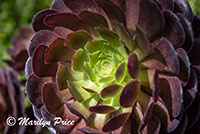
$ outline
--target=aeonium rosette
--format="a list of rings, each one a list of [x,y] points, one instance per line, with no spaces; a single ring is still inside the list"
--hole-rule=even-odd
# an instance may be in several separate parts
[[[199,118],[199,114],[194,114],[194,118],[190,116],[190,111],[200,111],[198,85],[198,68],[199,62],[196,58],[198,54],[194,48],[199,48],[199,39],[198,29],[193,30],[192,26],[199,25],[199,18],[193,15],[187,2],[185,1],[134,0],[127,1],[119,0],[55,0],[50,9],[44,10],[35,15],[32,24],[33,28],[36,32],[30,42],[28,51],[29,57],[26,64],[27,92],[29,99],[33,105],[34,111],[36,116],[52,122],[51,126],[47,126],[49,130],[55,133],[130,133],[158,133],[162,132],[169,133],[180,133],[193,126]],[[61,124],[53,125],[54,118],[58,116],[65,120],[74,120],[74,125],[65,126]]]

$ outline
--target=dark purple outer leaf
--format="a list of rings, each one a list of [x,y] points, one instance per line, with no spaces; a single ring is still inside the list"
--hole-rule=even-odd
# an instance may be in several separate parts
[[[153,0],[156,1],[162,8],[162,10],[172,10],[173,12],[174,5],[173,0]]]
[[[37,46],[43,43],[48,46],[57,38],[59,37],[58,35],[51,31],[47,30],[40,30],[40,31],[35,33],[35,34],[32,38],[28,47],[28,52],[29,56],[33,56],[32,55]]]
[[[189,53],[189,55],[190,61],[192,65],[200,65],[200,59],[199,61],[200,53],[200,40],[195,40],[193,47]]]
[[[33,29],[37,32],[43,29],[47,29],[51,30],[54,28],[46,26],[43,22],[44,18],[48,15],[52,14],[57,13],[57,11],[52,9],[47,9],[49,10],[43,10],[36,14],[33,19],[32,24]]]
[[[177,13],[177,17],[178,16],[183,27],[185,32],[185,41],[182,47],[183,48],[188,52],[190,51],[193,46],[194,40],[194,34],[192,28],[191,22],[188,22],[190,21],[186,18],[187,17],[180,13]]]
[[[119,128],[125,123],[130,115],[130,113],[122,113],[124,114],[120,114],[116,116],[115,116],[109,120],[108,119],[108,123],[107,121],[106,123],[102,129],[104,132],[110,132]]]
[[[176,52],[173,47],[171,43],[166,39],[165,38],[161,38],[159,42],[156,47],[161,54],[163,56],[167,66],[167,70],[165,70],[173,73],[178,74],[179,74],[180,70],[180,67],[178,59]],[[158,69],[159,71],[159,68]]]
[[[182,46],[185,41],[185,34],[184,29],[179,19],[172,11],[166,10],[162,12],[163,15],[165,19],[166,25],[165,29],[167,29],[164,31],[169,32],[169,35],[165,37],[172,43],[172,45],[176,48],[177,48],[181,46]]]
[[[128,72],[130,76],[134,79],[137,78],[140,70],[139,64],[136,54],[133,53],[129,55],[128,60]]]
[[[58,65],[53,63],[47,64],[44,63],[44,56],[45,52],[48,47],[45,45],[41,45],[37,47],[33,54],[32,64],[34,73],[39,77],[55,76],[56,75],[57,67]]]
[[[76,15],[69,13],[57,13],[50,15],[45,18],[44,23],[50,26],[57,27],[55,26],[59,26],[67,28],[71,30],[75,31],[83,29],[88,30],[88,28]]]
[[[121,23],[126,24],[125,18],[124,14],[120,8],[121,7],[119,7],[113,3],[109,0],[95,0],[99,6],[103,9],[111,21],[112,20],[116,20]]]
[[[148,70],[150,87],[152,90],[152,96],[155,103],[158,99],[160,92],[160,84],[159,75],[157,70],[151,69],[153,70]]]
[[[138,25],[146,32],[149,39],[152,40],[160,34],[164,27],[164,20],[159,7],[156,3],[151,0],[140,0],[139,5],[139,10]]]
[[[120,98],[120,105],[124,107],[129,107],[133,106],[135,102],[140,91],[140,80],[134,80],[130,81],[129,83],[127,83],[122,92]]]
[[[188,20],[191,22],[193,20],[193,16],[194,16],[192,12],[192,10],[189,4],[188,5],[188,1],[184,0],[174,0],[174,6],[175,4],[174,11],[175,12],[180,12],[184,14],[186,17],[187,15]]]
[[[126,3],[125,15],[126,19],[127,27],[131,32],[132,34],[136,29],[136,25],[138,21],[139,11],[139,1],[141,0],[127,0],[125,1]]]
[[[29,76],[27,81],[26,88],[27,92],[27,96],[32,104],[36,106],[38,108],[39,108],[43,105],[42,100],[42,86],[44,81],[43,81],[44,79],[37,78],[34,74],[33,74]]]
[[[63,0],[66,6],[71,9],[73,13],[77,13],[77,14],[82,12],[83,11],[92,11],[96,12],[99,11],[97,4],[93,1],[95,0]]]
[[[55,83],[49,82],[50,83],[45,83],[43,86],[43,101],[48,110],[53,114],[54,114],[63,103],[59,97],[58,98],[57,88]]]
[[[195,99],[198,89],[197,90],[198,85],[198,81],[197,76],[194,70],[191,70],[191,72],[189,80],[186,86],[183,87],[184,91],[183,98],[184,96],[183,100],[184,98],[184,108],[185,110],[189,108],[193,102],[194,98]]]
[[[92,112],[103,114],[110,113],[110,112],[114,112],[116,109],[110,106],[104,105],[96,105],[98,106],[93,106],[89,107],[89,110]]]
[[[150,124],[149,120],[150,121],[152,117],[153,107],[154,109],[154,103],[151,103],[148,107],[144,114],[144,116],[140,125],[138,129],[139,133],[142,132],[145,127],[149,122]]]
[[[177,54],[179,58],[180,68],[181,66],[180,71],[180,72],[178,76],[180,79],[181,80],[182,80],[183,85],[186,85],[190,77],[190,65],[189,56],[188,58],[187,54],[184,49],[180,48],[179,48],[177,49],[176,50]]]
[[[70,12],[72,12],[65,4],[63,0],[54,0],[54,1],[51,6],[51,8],[59,11]]]
[[[167,107],[170,114],[172,116],[175,118],[178,117],[181,111],[182,107],[183,98],[183,94],[181,82],[177,77],[171,76],[165,76],[161,75],[160,78],[160,97],[162,98],[165,103],[166,107]]]

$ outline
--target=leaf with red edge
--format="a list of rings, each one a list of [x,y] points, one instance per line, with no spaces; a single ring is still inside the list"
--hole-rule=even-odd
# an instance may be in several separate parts
[[[190,6],[188,2],[189,1],[183,0],[175,0],[174,3],[174,12],[179,12],[184,14],[190,22],[193,20],[194,15]]]
[[[60,38],[57,38],[57,39],[53,41],[51,45],[50,45],[46,51],[45,60],[45,62],[49,63],[54,62],[60,62],[58,61],[65,62],[70,62],[72,57],[75,52],[75,50],[69,47],[65,46],[64,45],[64,39]]]
[[[64,27],[69,29],[75,31],[83,29],[88,30],[88,28],[76,15],[69,13],[54,13],[56,14],[49,15],[45,18],[44,23],[47,25],[55,27],[58,26]]]
[[[173,0],[155,0],[162,8],[162,10],[172,10],[173,12],[174,5]]]
[[[192,27],[192,25],[187,18],[187,17],[180,13],[175,14],[178,16],[183,27],[185,32],[185,41],[182,47],[184,49],[188,52],[190,51],[193,46],[194,40],[194,35]]]
[[[32,56],[34,51],[37,47],[38,45],[43,44],[47,45],[48,46],[56,39],[59,37],[58,35],[51,31],[47,30],[40,30],[40,31],[35,33],[35,34],[32,38],[28,47],[28,52],[29,56]]]
[[[99,10],[97,6],[97,5],[94,0],[63,0],[66,6],[72,10],[72,12],[77,14],[83,11],[89,11],[98,12]]]
[[[108,86],[103,89],[102,88],[101,94],[100,92],[101,97],[106,99],[114,96],[122,89],[122,86],[117,84],[112,84]]]
[[[125,15],[126,19],[127,27],[131,33],[135,33],[134,32],[136,29],[136,25],[138,21],[139,11],[139,4],[140,0],[126,0],[125,3],[126,1],[125,6]]]
[[[159,42],[156,44],[155,49],[157,51],[155,56],[152,60],[150,59],[144,62],[143,64],[149,68],[154,69],[156,69],[160,71],[168,72],[176,74],[179,74],[180,70],[180,67],[178,57],[175,50],[174,49],[172,45],[167,39],[163,38],[161,38]],[[166,64],[166,65],[163,64],[167,63]]]
[[[140,125],[138,129],[138,132],[141,133],[144,129],[147,124],[150,123],[151,117],[152,119],[152,114],[154,106],[154,103],[151,103],[146,110],[144,114],[144,116]]]
[[[51,6],[51,9],[53,9],[66,12],[72,12],[65,4],[63,0],[54,0]]]
[[[137,57],[135,53],[133,53],[129,55],[128,60],[128,72],[130,76],[134,79],[138,77],[140,69],[139,63]]]
[[[162,125],[162,130],[165,132],[169,133],[174,131],[177,127],[180,122],[179,120],[175,118],[171,118],[170,115],[170,111],[168,111],[168,110],[164,103],[160,98],[158,102],[157,100],[157,102],[154,106],[153,113],[155,115],[159,118]]]
[[[109,0],[95,0],[99,6],[103,9],[111,21],[112,20],[116,20],[121,23],[125,23],[124,24],[126,23],[125,19],[125,15],[124,14],[120,8],[121,7],[119,7],[113,3]]]
[[[36,14],[33,19],[32,24],[33,29],[37,32],[43,29],[47,29],[51,30],[54,28],[46,26],[43,22],[43,21],[45,18],[47,16],[51,14],[57,13],[57,11],[52,9],[47,9],[49,10],[43,10]]]
[[[120,96],[120,105],[124,107],[132,107],[134,104],[137,98],[140,91],[140,80],[134,80],[130,81],[129,83],[127,83],[122,92]]]
[[[148,125],[144,128],[143,133],[152,134],[159,134],[160,133],[161,125],[160,119],[155,115],[152,115],[151,120],[150,118],[149,124],[146,124]]]
[[[184,92],[183,96],[184,102],[184,108],[185,110],[189,108],[193,102],[193,101],[195,98],[198,91],[198,81],[197,76],[194,70],[191,70],[191,72],[189,80],[186,86],[183,87]]]
[[[96,105],[98,106],[93,106],[89,107],[89,109],[90,111],[95,113],[106,114],[112,112],[114,112],[116,109],[113,107],[105,105]]]
[[[32,61],[33,70],[35,74],[39,77],[42,77],[55,76],[57,71],[57,66],[59,66],[55,63],[45,64],[44,60],[44,56],[46,51],[48,47],[45,45],[42,44],[38,46],[35,50],[33,54]]]
[[[160,91],[160,83],[158,71],[154,69],[149,70],[146,72],[148,72],[148,76],[150,87],[152,90],[152,96],[155,103],[158,99]]]
[[[84,48],[84,47],[88,40],[92,39],[91,36],[85,31],[82,30],[74,32],[70,34],[69,34],[65,41],[65,46],[70,47],[75,49]]]
[[[177,54],[179,58],[179,62],[181,69],[180,67],[180,72],[178,76],[179,78],[182,82],[184,86],[186,85],[190,77],[190,65],[189,56],[188,58],[187,54],[184,49],[180,48],[176,49]]]
[[[57,89],[56,84],[57,83],[50,82],[49,83],[45,83],[43,86],[43,101],[45,105],[49,111],[49,113],[50,111],[53,115],[57,110],[63,103],[61,99],[59,98]]]
[[[32,76],[31,74],[27,80],[26,87],[27,92],[27,96],[32,104],[36,106],[38,108],[39,108],[43,105],[42,100],[42,84],[43,86],[44,82],[50,80],[47,78],[43,79],[36,77],[33,73]]]
[[[174,48],[178,48],[178,47],[182,46],[185,40],[185,34],[184,29],[179,19],[172,11],[166,10],[162,12],[163,15],[166,21],[166,25],[165,30],[166,28],[165,32],[168,32],[164,34],[166,34],[166,38],[171,42],[174,47]]]
[[[158,36],[159,36],[164,27],[164,20],[159,7],[154,1],[150,0],[140,0],[139,4],[138,25],[146,32],[149,39],[152,40]]]
[[[160,96],[163,100],[165,104],[168,109],[170,116],[174,117],[174,118],[178,117],[182,109],[183,95],[183,91],[182,87],[181,82],[177,77],[173,76],[168,76],[160,75]]]
[[[110,132],[115,130],[121,127],[128,119],[130,115],[130,113],[122,113],[124,114],[120,114],[111,118],[111,119],[107,121],[103,128],[102,127],[103,132]]]
[[[98,26],[102,25],[106,27],[108,27],[108,24],[105,18],[103,18],[105,17],[101,15],[93,12],[88,11],[84,11],[80,13],[79,16],[83,22],[84,22],[93,28]]]

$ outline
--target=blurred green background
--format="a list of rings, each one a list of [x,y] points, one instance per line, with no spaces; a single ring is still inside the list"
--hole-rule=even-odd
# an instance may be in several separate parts
[[[25,26],[29,26],[31,22],[32,18],[37,12],[46,8],[49,8],[53,0],[0,0],[0,66],[3,65],[2,60],[3,59],[8,58],[8,56],[6,53],[6,48],[11,47],[11,45],[10,41],[14,34],[15,35],[16,34],[19,28],[20,27]]]
[[[0,66],[3,65],[2,60],[2,59],[6,59],[10,57],[6,54],[6,48],[11,47],[11,45],[10,41],[13,36],[14,35],[15,35],[19,28],[19,27],[24,26],[29,26],[31,22],[33,16],[39,11],[46,8],[49,8],[53,0],[0,0]],[[200,0],[188,0],[188,1],[190,4],[194,13],[200,15]]]

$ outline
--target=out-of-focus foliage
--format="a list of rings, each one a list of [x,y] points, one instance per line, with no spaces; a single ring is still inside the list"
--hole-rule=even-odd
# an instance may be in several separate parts
[[[52,1],[53,0],[1,0],[0,3],[0,46],[0,65],[2,65],[2,59],[8,58],[8,56],[6,53],[6,48],[10,46],[10,40],[14,34],[18,31],[19,27],[23,26],[27,26],[30,25],[32,18],[37,12],[43,9],[47,8],[51,5]]]
[[[200,0],[188,0],[189,3],[192,9],[195,14],[200,15]]]

